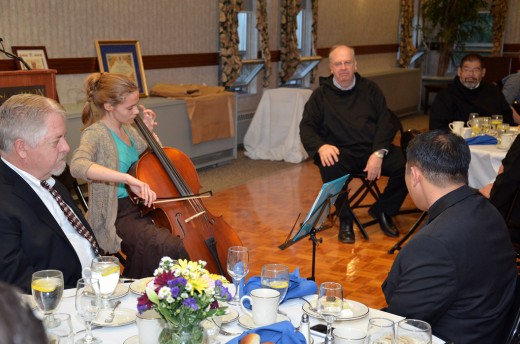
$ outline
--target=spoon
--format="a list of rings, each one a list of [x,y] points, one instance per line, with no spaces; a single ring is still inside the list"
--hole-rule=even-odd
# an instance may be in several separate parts
[[[117,301],[116,301],[109,315],[105,318],[104,322],[106,323],[110,323],[114,320],[115,314],[115,312],[116,308],[120,305],[121,301],[119,300]]]

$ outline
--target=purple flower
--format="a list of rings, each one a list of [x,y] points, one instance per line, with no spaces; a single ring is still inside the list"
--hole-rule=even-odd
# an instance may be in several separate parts
[[[210,309],[217,309],[219,308],[219,304],[217,300],[214,300],[210,305]]]
[[[177,298],[177,296],[178,296],[180,292],[180,288],[177,286],[173,286],[175,287],[170,288],[170,291],[173,298]]]
[[[187,284],[187,280],[183,277],[176,277],[178,278],[174,278],[168,281],[167,284],[170,287],[180,286],[184,286]]]
[[[147,310],[151,309],[152,307],[152,302],[150,301],[149,300],[146,294],[144,294],[138,298],[138,301],[137,308],[140,314]]]
[[[194,298],[188,298],[183,301],[183,305],[187,307],[191,308],[195,311],[199,310],[198,309],[198,307]]]

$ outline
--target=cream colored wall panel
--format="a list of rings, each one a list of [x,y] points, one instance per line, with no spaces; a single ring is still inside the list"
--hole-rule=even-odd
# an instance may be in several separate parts
[[[506,29],[504,35],[504,42],[507,43],[516,43],[516,44],[520,43],[520,16],[518,15],[520,12],[520,0],[509,0],[509,8],[507,20],[506,25]]]

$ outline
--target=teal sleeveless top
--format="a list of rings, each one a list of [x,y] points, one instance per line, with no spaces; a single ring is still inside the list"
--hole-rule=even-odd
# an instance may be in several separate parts
[[[138,152],[135,146],[134,142],[127,133],[128,136],[131,142],[130,146],[128,145],[122,140],[110,129],[110,131],[116,143],[119,159],[119,168],[121,173],[127,173],[130,168],[139,158]],[[128,197],[128,193],[126,189],[126,185],[123,183],[118,183],[118,198]]]

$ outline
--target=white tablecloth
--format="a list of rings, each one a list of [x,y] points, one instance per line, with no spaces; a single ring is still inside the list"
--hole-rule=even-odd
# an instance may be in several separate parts
[[[307,89],[289,88],[279,88],[264,91],[260,102],[244,138],[245,155],[252,159],[277,160],[282,160],[294,163],[298,163],[306,159],[308,156],[302,145],[299,134],[299,125],[302,117],[304,106],[313,91]]]
[[[496,145],[470,145],[471,159],[468,174],[468,185],[475,188],[479,189],[486,185],[495,179],[498,170],[507,151],[496,147]]]
[[[136,322],[127,325],[115,327],[105,327],[95,328],[93,331],[94,336],[102,339],[104,344],[114,344],[123,343],[128,339],[138,334]],[[368,324],[368,320],[373,317],[381,317],[388,318],[396,322],[404,318],[402,317],[375,309],[370,308],[369,313],[366,317],[356,320],[335,322],[333,326],[337,328],[344,327],[354,327],[366,331]],[[71,314],[74,332],[84,329],[84,324],[80,317],[76,315],[74,303],[74,289],[69,289],[64,292],[61,304],[56,312]],[[299,326],[303,312],[304,301],[300,299],[295,299],[284,302],[279,309],[287,313],[292,323],[295,327]],[[137,295],[130,292],[120,299],[122,302],[118,309],[124,308],[134,310],[136,310],[137,300]],[[246,331],[235,321],[223,327],[229,332],[238,333]],[[234,337],[220,335],[218,339],[221,343],[225,343]],[[318,323],[324,323],[324,322],[310,316],[310,325],[312,326]],[[445,342],[434,337],[433,344],[441,344]],[[81,338],[85,335],[84,331],[76,334],[75,339]],[[313,336],[316,344],[323,340],[319,337]],[[243,314],[239,307],[233,306],[241,314]],[[315,297],[310,296],[309,300]]]

